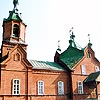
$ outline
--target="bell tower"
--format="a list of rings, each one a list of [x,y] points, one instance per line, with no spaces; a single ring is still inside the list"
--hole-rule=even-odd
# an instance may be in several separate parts
[[[2,47],[1,48],[2,56],[5,56],[8,52],[8,51],[12,49],[15,45],[20,44],[23,48],[25,51],[27,49],[27,45],[25,41],[26,29],[27,26],[23,21],[21,17],[21,13],[17,13],[19,12],[17,8],[18,2],[18,0],[15,0],[13,1],[14,7],[12,11],[9,11],[9,15],[8,18],[4,18],[3,21],[3,32]]]

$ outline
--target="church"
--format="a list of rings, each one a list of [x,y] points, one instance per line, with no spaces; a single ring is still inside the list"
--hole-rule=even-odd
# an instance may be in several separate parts
[[[13,10],[9,12],[8,18],[4,18],[2,28],[3,26],[2,40],[0,56],[0,100],[100,100],[100,63],[96,57],[95,58],[95,53],[91,47],[93,45],[92,44],[89,39],[89,41],[84,48],[80,48],[75,41],[75,36],[73,31],[71,31],[70,39],[68,40],[69,44],[65,51],[62,52],[59,46],[58,47],[55,53],[54,58],[54,62],[45,61],[29,60],[27,58],[27,45],[25,40],[26,38],[26,29],[27,25],[24,23],[16,6],[17,6],[18,0],[14,0],[14,6]]]

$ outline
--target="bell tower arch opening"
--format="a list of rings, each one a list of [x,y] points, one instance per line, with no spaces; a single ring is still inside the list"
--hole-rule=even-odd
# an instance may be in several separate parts
[[[16,24],[14,24],[13,27],[13,37],[19,37],[19,26]]]

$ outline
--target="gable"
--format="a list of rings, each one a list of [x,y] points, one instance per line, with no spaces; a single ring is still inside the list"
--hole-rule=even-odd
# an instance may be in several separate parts
[[[12,69],[15,70],[13,69],[20,70],[25,69],[27,65],[28,66],[31,66],[27,64],[29,64],[28,60],[24,60],[26,59],[26,52],[19,44],[17,45],[10,51],[9,52],[8,58],[2,62],[2,66],[3,65],[7,66],[4,68],[8,69]]]
[[[74,70],[75,73],[81,73],[82,69],[81,66],[84,65],[86,66],[89,71],[89,67],[91,66],[91,70],[90,68],[91,72],[92,72],[96,71],[94,69],[95,66],[99,66],[100,69],[99,63],[100,64],[99,62],[95,57],[94,51],[90,48],[89,47],[85,47],[85,48],[80,50],[80,49],[69,46],[67,50],[66,50],[62,53],[60,54],[60,58],[61,62],[63,62],[66,66],[67,67],[71,70]]]
[[[95,58],[91,57],[89,58],[86,56],[84,56],[73,68],[74,74],[79,74],[84,75],[83,73],[85,70],[85,75],[88,75],[92,72],[92,73],[95,72],[96,72],[96,67],[97,65],[99,71],[100,69],[100,65],[99,61]],[[83,71],[82,66],[86,67],[85,68]]]

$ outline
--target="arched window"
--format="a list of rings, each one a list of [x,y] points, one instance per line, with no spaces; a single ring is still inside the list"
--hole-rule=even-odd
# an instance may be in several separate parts
[[[43,95],[44,93],[44,81],[40,81],[42,80],[38,81],[38,95]]]
[[[95,71],[98,72],[99,71],[99,67],[97,66],[95,66]]]
[[[20,95],[20,80],[18,79],[13,79],[13,95]]]
[[[86,66],[85,65],[81,65],[82,75],[86,75]]]
[[[21,60],[20,59],[20,56],[17,52],[14,56],[14,60],[17,61]]]
[[[63,95],[64,93],[64,82],[60,81],[58,83],[58,93],[59,95]]]
[[[79,81],[78,82],[78,94],[83,94],[83,82]]]
[[[14,24],[13,29],[13,37],[19,37],[19,26],[16,24]]]
[[[91,56],[90,52],[88,50],[87,57],[88,58],[92,57]]]

